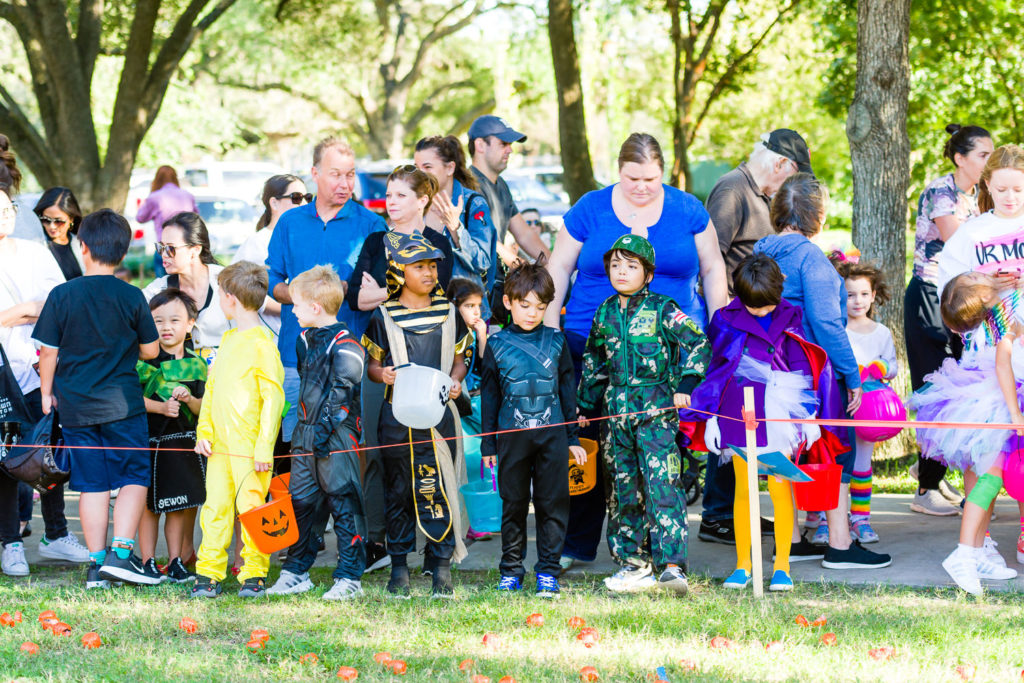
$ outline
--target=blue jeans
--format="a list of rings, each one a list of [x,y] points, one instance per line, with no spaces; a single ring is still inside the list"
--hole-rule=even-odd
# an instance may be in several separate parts
[[[719,521],[732,519],[735,493],[735,478],[734,469],[731,464],[720,466],[718,454],[710,454],[707,460],[703,498],[702,519],[708,521]]]
[[[287,412],[282,419],[281,432],[281,437],[283,441],[290,442],[293,430],[297,424],[297,405],[299,400],[300,384],[301,380],[296,367],[284,366],[284,375],[283,390],[285,395],[285,399],[289,404]]]

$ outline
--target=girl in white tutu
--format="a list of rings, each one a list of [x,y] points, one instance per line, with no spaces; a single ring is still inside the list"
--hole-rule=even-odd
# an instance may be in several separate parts
[[[918,432],[923,455],[978,475],[965,503],[958,548],[942,562],[944,568],[962,589],[973,594],[981,594],[980,579],[1009,580],[1017,575],[994,550],[985,551],[985,537],[993,503],[1002,486],[1002,468],[1005,455],[1024,446],[1024,415],[1021,411],[1021,400],[1024,396],[1024,339],[1019,339],[1024,327],[1019,308],[1020,290],[1000,293],[997,279],[981,273],[971,272],[954,277],[944,288],[941,299],[942,318],[949,328],[962,334],[970,333],[966,351],[960,363],[947,359],[938,371],[926,377],[926,385],[913,396],[918,420],[958,423],[1010,423],[1022,426],[1016,431],[985,429],[922,429]]]

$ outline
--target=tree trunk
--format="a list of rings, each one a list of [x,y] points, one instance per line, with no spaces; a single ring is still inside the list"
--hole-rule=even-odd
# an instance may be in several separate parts
[[[548,32],[557,91],[560,148],[563,170],[563,185],[569,196],[570,203],[574,203],[584,194],[596,188],[585,123],[582,85],[574,29],[574,15],[572,0],[549,0]]]
[[[896,388],[904,395],[909,387],[903,329],[903,297],[899,294],[904,289],[910,146],[907,130],[909,87],[908,49],[910,0],[858,0],[857,70],[855,92],[846,127],[851,153],[853,188],[853,241],[860,250],[862,260],[877,264],[882,270],[889,286],[897,294],[880,310],[879,321],[892,331],[902,370]],[[906,429],[903,440],[893,440],[893,448],[900,450],[910,443],[911,433]]]

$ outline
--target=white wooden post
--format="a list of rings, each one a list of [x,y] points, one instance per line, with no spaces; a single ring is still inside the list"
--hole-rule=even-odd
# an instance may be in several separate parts
[[[761,540],[760,511],[758,484],[758,473],[756,435],[756,424],[753,429],[749,421],[746,429],[747,478],[748,500],[751,547],[751,558],[753,593],[755,598],[762,598],[764,593]],[[747,386],[744,390],[744,408],[748,419],[753,418],[755,414],[754,392],[753,387]]]

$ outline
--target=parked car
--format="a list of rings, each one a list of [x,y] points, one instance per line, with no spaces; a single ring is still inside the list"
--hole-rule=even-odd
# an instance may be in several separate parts
[[[267,179],[274,175],[287,173],[287,170],[273,163],[261,162],[205,162],[184,167],[179,174],[182,186],[195,194],[204,193],[209,196],[230,197],[237,197],[255,206],[260,204],[263,187]]]
[[[501,176],[507,183],[517,207],[521,211],[531,208],[539,211],[545,232],[556,234],[563,224],[563,216],[570,208],[569,204],[562,199],[529,173],[524,173],[522,168],[504,172]]]
[[[212,249],[215,255],[224,260],[229,260],[241,243],[253,233],[261,211],[248,202],[238,197],[208,194],[194,192],[199,213],[208,229]],[[154,252],[156,240],[152,221],[142,224],[132,220],[133,238],[129,253],[135,257],[151,259]]]

